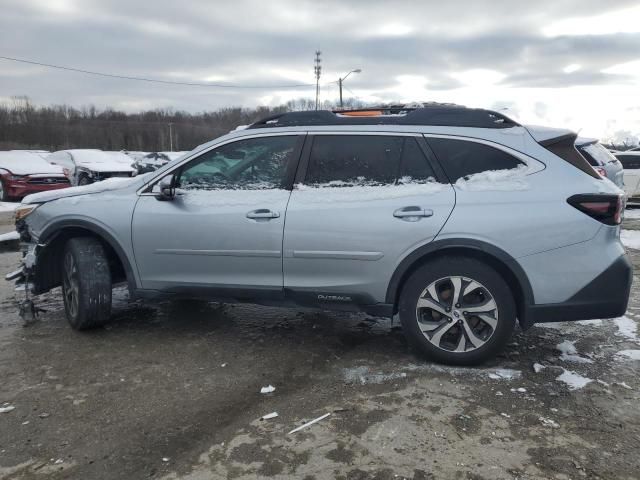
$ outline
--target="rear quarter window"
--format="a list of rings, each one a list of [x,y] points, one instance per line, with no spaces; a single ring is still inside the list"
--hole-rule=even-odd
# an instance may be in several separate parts
[[[525,165],[521,160],[499,149],[478,142],[457,139],[435,138],[429,137],[427,140],[450,180],[453,184],[461,178],[486,171],[509,170]]]

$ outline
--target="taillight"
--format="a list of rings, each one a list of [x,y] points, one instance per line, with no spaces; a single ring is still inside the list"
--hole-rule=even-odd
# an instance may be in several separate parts
[[[604,168],[598,167],[594,167],[594,168],[599,175],[606,178],[607,176],[606,170]]]
[[[607,225],[619,225],[622,220],[622,213],[624,210],[626,201],[624,194],[576,194],[567,199],[568,203],[577,209],[595,219]]]

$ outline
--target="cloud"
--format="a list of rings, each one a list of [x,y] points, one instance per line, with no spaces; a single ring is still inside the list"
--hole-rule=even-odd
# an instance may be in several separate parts
[[[313,51],[323,50],[322,98],[337,98],[336,79],[356,67],[364,71],[347,79],[344,93],[378,101],[442,99],[462,104],[462,97],[487,106],[494,102],[513,103],[512,110],[536,112],[534,107],[524,107],[531,89],[545,89],[549,98],[566,89],[592,87],[603,96],[640,82],[638,67],[640,36],[637,28],[600,29],[597,36],[568,26],[587,16],[592,23],[638,5],[636,0],[618,0],[615,5],[597,0],[551,0],[518,4],[506,0],[429,2],[407,1],[395,5],[383,0],[325,1],[299,0],[214,2],[199,0],[184,2],[163,2],[120,0],[4,0],[0,26],[0,54],[105,72],[192,82],[218,81],[243,85],[265,85],[263,89],[219,89],[148,84],[62,72],[0,61],[0,90],[4,95],[27,94],[37,103],[59,103],[108,105],[125,109],[167,107],[196,111],[235,105],[253,105],[265,101],[276,102],[315,95],[315,88],[275,88],[284,84],[313,83]],[[548,116],[559,106],[548,105]]]

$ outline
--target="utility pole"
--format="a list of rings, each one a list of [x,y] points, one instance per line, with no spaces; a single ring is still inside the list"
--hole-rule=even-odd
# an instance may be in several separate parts
[[[346,74],[344,77],[339,78],[338,82],[339,86],[339,94],[340,108],[343,108],[343,96],[342,92],[343,84],[344,80],[352,73],[361,73],[361,69],[355,69]]]
[[[173,143],[172,126],[172,122],[170,122],[168,123],[169,129],[170,148],[171,153],[173,150]]]
[[[316,79],[316,93],[315,106],[315,110],[318,110],[319,96],[319,81],[321,74],[321,51],[316,50],[315,55],[314,67],[314,71]]]

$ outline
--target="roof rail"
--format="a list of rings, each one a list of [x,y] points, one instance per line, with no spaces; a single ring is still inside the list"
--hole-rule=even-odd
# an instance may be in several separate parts
[[[520,125],[503,114],[494,111],[483,109],[474,109],[452,104],[426,103],[418,106],[388,105],[349,110],[327,110],[288,112],[277,114],[254,123],[248,129],[302,126],[363,125],[418,125],[472,127],[483,128],[508,128]]]

